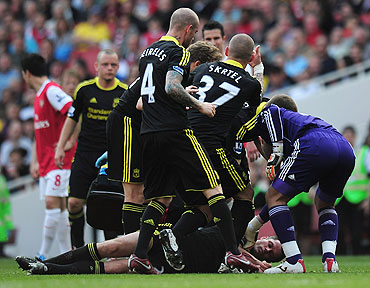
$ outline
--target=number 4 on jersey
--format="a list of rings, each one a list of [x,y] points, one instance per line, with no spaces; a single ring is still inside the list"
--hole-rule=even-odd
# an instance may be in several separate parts
[[[155,103],[154,93],[155,91],[155,87],[153,84],[153,65],[152,63],[148,63],[145,70],[142,81],[141,90],[141,96],[146,95],[148,95],[148,103]]]

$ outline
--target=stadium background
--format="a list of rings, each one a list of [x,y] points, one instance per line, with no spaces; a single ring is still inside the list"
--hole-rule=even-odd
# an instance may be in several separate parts
[[[21,77],[20,70],[20,58],[27,53],[40,53],[47,60],[49,77],[58,83],[65,68],[75,69],[83,80],[95,76],[93,67],[97,52],[103,48],[113,48],[119,53],[121,66],[117,77],[129,84],[137,75],[137,60],[142,50],[166,33],[171,13],[178,7],[189,7],[195,10],[201,18],[201,26],[211,18],[223,23],[228,41],[235,33],[249,33],[261,47],[265,69],[265,89],[267,97],[280,92],[287,92],[297,101],[300,111],[322,117],[340,130],[350,124],[358,131],[355,148],[359,148],[369,134],[370,102],[368,91],[370,76],[370,37],[369,33],[370,15],[370,0],[334,1],[297,0],[285,1],[261,0],[205,0],[201,1],[141,0],[107,0],[55,0],[11,0],[0,2],[0,162],[2,171],[11,189],[12,216],[14,227],[15,243],[6,245],[6,252],[12,256],[18,254],[34,256],[40,243],[43,214],[43,203],[38,200],[37,184],[28,178],[28,168],[33,137],[33,107],[34,91],[28,90]],[[262,171],[263,161],[259,161],[253,168],[256,173],[255,183],[262,191],[265,184]],[[363,252],[369,252],[369,219],[364,219]],[[201,28],[195,39],[201,40]],[[312,234],[312,244],[315,240],[314,228]],[[56,253],[58,248],[54,247],[52,253]]]

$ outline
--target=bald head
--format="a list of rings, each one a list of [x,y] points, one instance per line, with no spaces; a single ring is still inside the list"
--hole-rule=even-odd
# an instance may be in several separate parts
[[[172,15],[170,21],[170,25],[169,30],[176,30],[178,31],[183,29],[190,25],[197,29],[199,25],[199,19],[196,13],[192,10],[188,8],[180,8],[176,10],[175,10]]]
[[[254,42],[252,38],[249,35],[245,34],[237,34],[231,38],[228,48],[228,56],[232,58],[238,59],[244,61],[249,61],[252,55],[254,47]]]

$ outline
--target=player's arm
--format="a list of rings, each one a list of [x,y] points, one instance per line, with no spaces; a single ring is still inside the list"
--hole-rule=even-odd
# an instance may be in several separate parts
[[[165,90],[169,97],[170,97],[175,101],[185,106],[190,106],[198,110],[202,113],[210,117],[214,117],[216,110],[213,104],[205,102],[201,102],[194,97],[189,94],[184,88],[181,83],[183,78],[181,74],[175,71],[171,70],[166,73],[166,79]]]
[[[78,123],[73,119],[67,117],[62,129],[61,134],[58,141],[55,153],[55,158],[54,156],[55,163],[58,168],[62,169],[64,162],[65,152],[64,147],[65,147],[68,140],[72,135],[73,134]]]
[[[64,151],[68,151],[74,147],[76,142],[77,142],[79,134],[81,130],[81,119],[80,119],[75,128],[71,136],[66,143],[64,147]]]
[[[264,93],[264,77],[263,72],[264,74],[264,68],[261,57],[260,50],[260,46],[259,44],[253,52],[253,56],[252,59],[248,64],[252,67],[253,71],[253,75],[259,82],[261,86],[261,91],[260,95],[262,96]]]
[[[32,147],[31,159],[30,168],[30,172],[31,176],[35,179],[38,179],[39,177],[39,165],[36,152],[36,141],[34,141]]]

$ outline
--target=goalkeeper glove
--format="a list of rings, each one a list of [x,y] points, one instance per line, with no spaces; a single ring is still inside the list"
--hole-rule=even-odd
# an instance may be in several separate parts
[[[104,153],[96,160],[95,165],[96,168],[100,168],[101,166],[107,162],[107,151]]]
[[[272,181],[275,179],[277,171],[279,170],[279,166],[283,159],[283,143],[281,142],[274,142],[273,145],[272,153],[267,163],[266,170],[266,174],[269,180]]]

